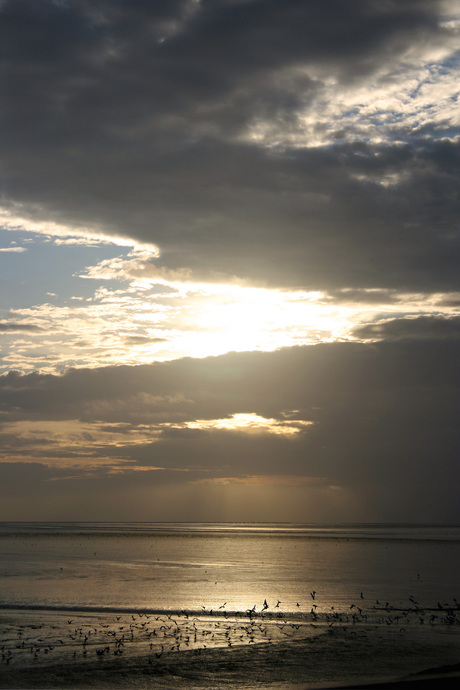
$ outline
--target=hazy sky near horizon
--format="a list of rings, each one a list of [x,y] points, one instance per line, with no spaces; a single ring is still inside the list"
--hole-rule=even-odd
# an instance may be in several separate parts
[[[460,376],[460,111],[459,107],[460,9],[454,0],[4,0],[0,1],[2,163],[0,185],[0,520],[249,520],[458,522]]]

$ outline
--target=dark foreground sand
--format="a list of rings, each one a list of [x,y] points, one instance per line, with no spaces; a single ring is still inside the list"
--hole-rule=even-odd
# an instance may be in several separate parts
[[[254,690],[264,688],[276,688],[280,690],[306,690],[336,688],[386,689],[395,690],[400,687],[406,690],[417,688],[429,690],[440,687],[445,690],[459,687],[460,666],[437,669],[431,674],[413,675],[398,679],[362,682],[362,679],[321,683],[309,682],[286,683],[284,679],[277,679],[279,672],[275,672],[264,678],[242,680],[237,672],[233,673],[227,662],[223,668],[214,669],[206,663],[197,670],[192,663],[177,667],[161,664],[154,672],[141,664],[116,668],[105,664],[95,668],[90,666],[78,672],[74,669],[59,667],[44,669],[34,673],[16,670],[7,672],[2,678],[2,688],[20,689],[39,688],[44,689],[73,688],[77,690],[88,690],[98,688],[113,689],[126,688],[140,689],[169,688],[183,688],[188,690],[227,688]],[[201,678],[194,677],[197,673]]]
[[[72,688],[79,690],[101,688],[131,688],[140,690],[158,688],[187,688],[191,690],[209,688],[243,688],[247,690],[254,690],[258,688],[277,688],[281,690],[309,690],[315,688],[371,688],[375,690],[386,688],[392,690],[401,687],[407,690],[414,688],[458,688],[460,676],[460,665],[434,669],[431,673],[410,675],[402,678],[392,678],[386,681],[365,681],[361,678],[327,682],[301,681],[288,682],[286,677],[291,674],[297,678],[308,675],[307,667],[301,671],[294,665],[291,669],[284,666],[285,662],[273,659],[273,663],[257,673],[248,672],[245,679],[241,677],[238,655],[233,659],[225,658],[213,661],[209,659],[189,659],[185,653],[180,663],[176,661],[158,663],[154,669],[139,659],[139,663],[117,664],[105,662],[97,665],[92,664],[78,669],[72,666],[59,665],[35,670],[25,669],[9,669],[2,673],[1,688],[21,689],[38,688],[45,689]],[[278,663],[283,663],[284,669],[276,668]],[[330,675],[338,676],[338,672]]]
[[[292,689],[338,687],[388,687],[421,688],[458,686],[460,671],[460,625],[419,626],[379,625],[296,625],[279,621],[207,618],[138,616],[92,615],[84,614],[1,611],[0,616],[2,655],[0,670],[0,688],[12,689],[44,688],[48,689],[71,688],[78,690],[103,688],[147,690],[155,688],[187,688],[191,690],[207,688],[288,688]]]

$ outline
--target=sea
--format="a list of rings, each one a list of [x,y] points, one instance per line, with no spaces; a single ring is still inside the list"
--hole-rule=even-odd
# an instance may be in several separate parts
[[[0,642],[6,687],[28,687],[28,672],[52,672],[56,687],[86,687],[87,672],[110,666],[115,687],[129,666],[131,683],[136,669],[151,668],[133,687],[311,687],[319,683],[392,677],[439,668],[453,668],[460,660],[460,525],[365,524],[337,525],[275,523],[184,523],[0,522]],[[311,649],[319,650],[313,663]]]

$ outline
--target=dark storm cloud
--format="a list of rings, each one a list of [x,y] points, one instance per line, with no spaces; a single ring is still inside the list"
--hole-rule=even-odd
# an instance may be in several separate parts
[[[353,329],[353,335],[361,339],[385,339],[418,338],[460,338],[460,317],[454,317],[448,318],[444,317],[422,316],[412,318],[394,319],[383,321],[373,324],[369,324]]]
[[[384,304],[397,303],[401,300],[401,296],[394,290],[385,290],[373,289],[369,290],[363,289],[349,289],[330,290],[325,298],[327,300],[336,303],[345,302],[349,304],[352,303],[367,304]]]
[[[10,374],[0,378],[0,416],[7,434],[12,433],[9,423],[15,421],[18,434],[23,420],[79,419],[93,423],[98,453],[132,464],[132,469],[161,467],[175,471],[169,476],[171,486],[198,479],[214,480],[251,475],[325,478],[328,484],[341,487],[358,495],[371,497],[381,512],[372,516],[391,520],[392,508],[387,497],[394,494],[409,516],[421,518],[422,505],[427,519],[458,519],[459,392],[458,339],[445,337],[398,340],[371,344],[345,343],[319,345],[267,353],[239,353],[201,360],[188,359],[148,366],[69,371],[65,376],[25,375]],[[229,417],[238,413],[253,413],[282,422],[290,419],[314,422],[290,438],[265,432],[251,433],[218,429],[190,429],[179,426],[182,422]],[[132,444],[131,430],[151,424],[157,439]],[[116,446],[104,447],[104,437],[97,434],[112,429],[121,434]],[[91,451],[91,445],[82,442],[81,450]],[[153,484],[160,480],[160,473],[151,475]],[[52,445],[53,458],[57,458],[59,449]],[[82,466],[92,457],[82,458]]]
[[[452,141],[429,142],[443,127],[429,124],[415,136],[402,125],[393,144],[344,143],[338,130],[335,144],[316,149],[286,145],[273,149],[244,137],[252,123],[270,121],[285,133],[298,133],[297,115],[331,79],[346,88],[414,47],[440,43],[448,30],[440,25],[440,3],[426,0],[371,2],[367,0],[194,2],[67,2],[11,0],[1,6],[6,131],[4,193],[5,203],[21,202],[34,218],[85,224],[157,244],[161,252],[160,265],[168,268],[187,267],[203,278],[222,272],[262,283],[311,288],[380,287],[443,291],[458,286],[458,204],[459,144]],[[389,188],[378,182],[387,175],[397,176]]]
[[[222,418],[238,412],[255,412],[268,418],[281,418],[282,413],[297,410],[303,411],[298,419],[312,420],[325,401],[333,402],[336,394],[360,395],[373,390],[390,392],[401,388],[436,387],[443,391],[457,385],[453,363],[457,356],[458,340],[444,337],[441,341],[425,339],[400,343],[382,342],[373,344],[349,343],[325,344],[306,347],[284,349],[273,353],[236,353],[203,359],[186,359],[133,367],[126,366],[71,370],[61,376],[35,373],[26,375],[12,372],[0,377],[0,410],[11,420],[31,419],[35,420],[72,419],[133,424],[141,411],[155,422],[169,422]],[[131,416],[126,414],[125,404],[133,406]]]
[[[216,430],[198,432],[188,429],[178,434],[163,434],[157,442],[134,447],[122,446],[114,452],[115,457],[129,458],[144,467],[159,466],[201,472],[200,478],[240,477],[249,474],[260,475],[290,475],[309,474],[313,467],[307,465],[303,456],[306,448],[306,439],[295,440],[271,434],[256,433],[248,434],[240,431]]]
[[[177,478],[177,473],[152,471],[134,472],[127,471],[122,474],[109,473],[104,467],[90,474],[53,468],[39,463],[19,463],[11,462],[0,465],[0,497],[2,506],[8,506],[10,516],[19,520],[30,519],[35,521],[37,513],[37,496],[42,516],[46,520],[60,520],[64,515],[75,521],[95,514],[100,519],[112,520],[115,507],[119,515],[133,516],[136,504],[143,503],[147,506],[152,503],[152,486],[159,489],[155,502],[161,503],[162,495]],[[179,515],[179,519],[190,519],[187,515],[182,516],[180,506],[169,514],[169,518]],[[163,514],[167,514],[168,498],[161,507]],[[200,475],[191,473],[190,477],[192,481]],[[98,512],[94,512],[94,506],[99,506]],[[141,494],[147,488],[147,496]]]
[[[54,475],[52,470],[40,463],[34,463],[8,462],[0,465],[0,472],[1,478],[0,487],[0,493],[3,494],[3,498],[7,498],[12,493],[17,496],[23,493],[29,494],[38,484],[49,479]]]

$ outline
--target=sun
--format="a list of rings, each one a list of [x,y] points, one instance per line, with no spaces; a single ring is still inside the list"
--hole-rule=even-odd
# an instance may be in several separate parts
[[[284,347],[337,339],[347,326],[349,314],[347,308],[322,304],[320,292],[295,292],[229,285],[208,285],[188,296],[188,308],[182,310],[182,321],[183,345],[194,356],[203,356],[233,351],[272,350]]]

